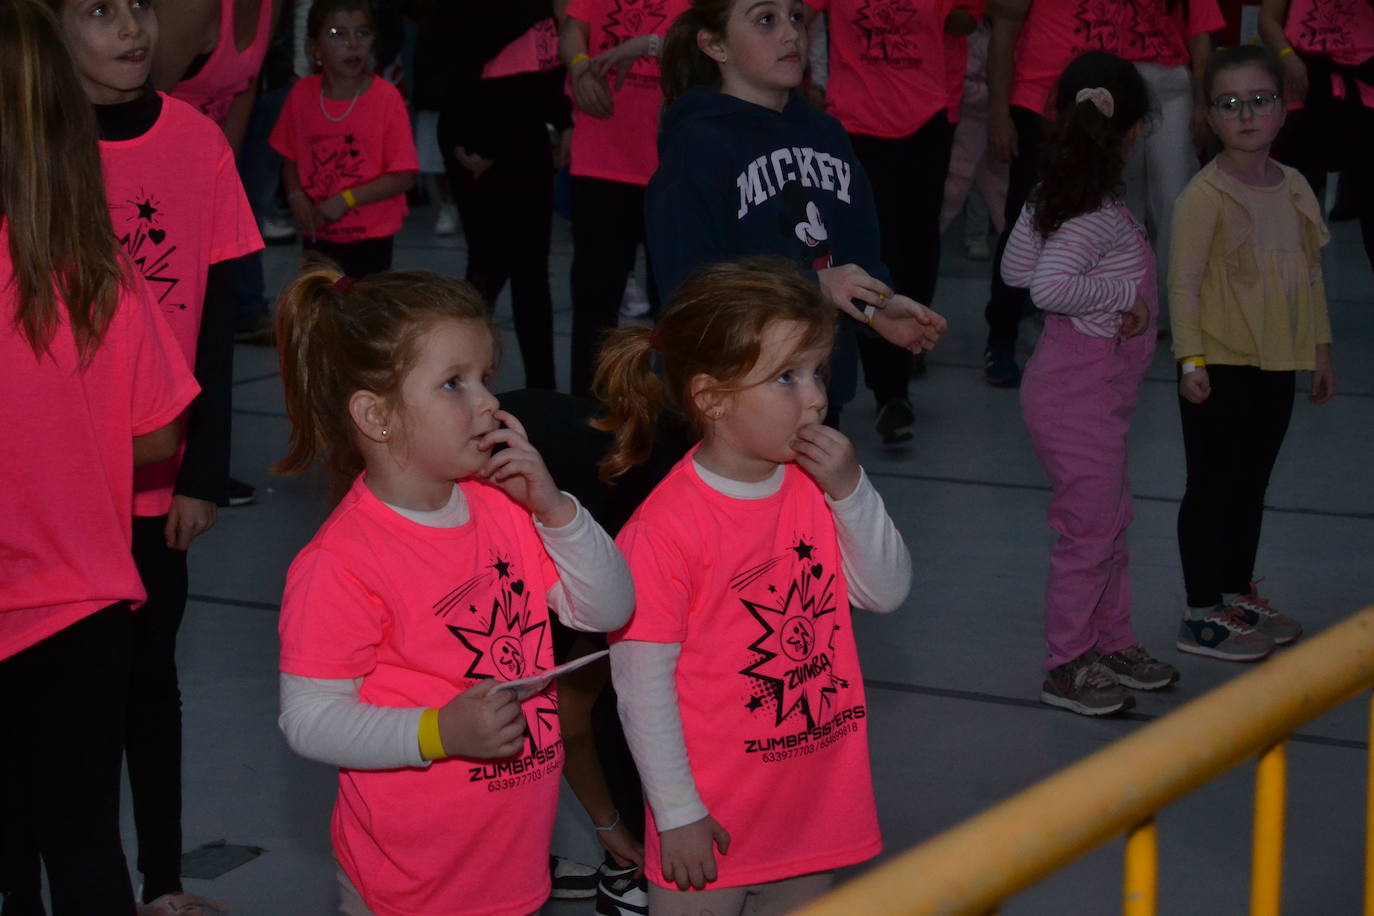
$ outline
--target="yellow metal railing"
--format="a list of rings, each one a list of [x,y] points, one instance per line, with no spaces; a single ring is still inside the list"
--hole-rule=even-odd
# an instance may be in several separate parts
[[[1250,913],[1254,916],[1277,916],[1280,912],[1285,789],[1285,738],[1301,726],[1374,685],[1374,609],[1373,605],[1124,738],[842,886],[797,913],[802,916],[920,916],[927,914],[987,914],[1017,892],[1107,841],[1126,834],[1123,912],[1128,916],[1153,916],[1156,910],[1158,845],[1153,816],[1168,804],[1248,759],[1257,757]],[[1365,865],[1365,915],[1374,916],[1374,759],[1369,763]],[[1371,705],[1370,728],[1374,737],[1374,709]]]

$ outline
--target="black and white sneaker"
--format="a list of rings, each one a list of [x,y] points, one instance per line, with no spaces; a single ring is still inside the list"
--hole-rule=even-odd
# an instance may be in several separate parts
[[[647,879],[642,875],[635,877],[636,866],[620,868],[610,864],[602,864],[600,871],[600,879],[596,889],[596,913],[600,916],[648,916]]]
[[[597,895],[599,874],[597,869],[563,857],[550,855],[550,864],[552,887],[550,897],[554,899],[589,899]]]
[[[876,418],[875,427],[884,446],[891,446],[907,442],[913,439],[915,414],[910,403],[906,398],[893,398],[883,404]]]

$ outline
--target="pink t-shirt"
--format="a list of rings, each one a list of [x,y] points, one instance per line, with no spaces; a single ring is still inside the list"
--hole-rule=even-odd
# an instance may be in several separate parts
[[[541,21],[507,46],[484,66],[482,79],[493,79],[528,72],[538,72],[553,69],[561,65],[558,49],[558,37],[556,23],[550,18]]]
[[[240,52],[236,43],[234,0],[220,0],[221,8],[219,40],[203,66],[195,75],[178,83],[172,90],[173,95],[191,105],[219,125],[223,125],[234,98],[248,90],[259,75],[268,49],[272,22],[272,0],[262,0],[254,38],[248,47]]]
[[[957,122],[960,115],[968,61],[968,36],[960,36],[946,35],[944,39],[946,72],[946,85],[948,96],[948,116],[951,123]],[[955,2],[953,8],[965,8],[980,24],[984,20],[986,8],[985,0],[971,0],[971,2]]]
[[[1085,50],[1103,50],[1133,61],[1180,67],[1189,60],[1184,37],[1210,32],[1225,25],[1216,0],[1188,0],[1188,21],[1184,24],[1181,1],[1172,14],[1166,11],[1165,0],[1139,0],[1139,4],[1106,0],[1038,0],[1030,5],[1029,15],[1016,44],[1010,103],[1040,113],[1046,112],[1055,82],[1070,61]]]
[[[303,189],[315,203],[393,172],[418,172],[419,166],[408,112],[398,90],[386,80],[374,76],[369,87],[354,100],[333,100],[322,97],[322,74],[303,78],[293,86],[269,139],[271,147],[296,164]],[[399,231],[408,212],[405,194],[355,207],[337,222],[325,224],[318,232],[319,239],[337,244],[391,236]]]
[[[1333,63],[1345,66],[1357,66],[1374,57],[1374,9],[1367,0],[1292,0],[1284,28],[1285,36],[1295,49],[1305,54],[1329,56]],[[1374,87],[1360,81],[1360,95],[1365,106],[1374,108]],[[1345,80],[1333,76],[1332,91],[1336,98],[1345,98]]]
[[[554,666],[545,594],[558,577],[527,512],[494,486],[468,480],[460,484],[472,515],[466,524],[452,529],[429,528],[410,521],[381,503],[360,478],[289,568],[279,627],[282,672],[314,678],[362,678],[361,701],[387,707],[440,707],[482,678],[519,679]],[[335,855],[369,907],[377,916],[417,916],[421,914],[529,916],[550,893],[548,858],[563,758],[556,691],[553,685],[523,702],[529,736],[521,754],[501,761],[449,758],[427,767],[377,771],[341,769],[331,829]]]
[[[0,219],[0,311],[5,315],[0,337],[0,383],[10,395],[0,400],[0,427],[12,432],[0,437],[0,593],[0,659],[7,658],[118,600],[141,602],[146,594],[131,556],[133,485],[132,438],[159,430],[179,415],[199,391],[177,344],[142,281],[131,276],[132,288],[122,290],[118,308],[89,364],[82,370],[64,309],[48,354],[39,359],[10,321],[14,311],[9,241],[6,223]]]
[[[944,20],[952,6],[949,0],[806,0],[810,5],[829,14],[829,74],[826,97],[829,111],[839,119],[848,132],[886,138],[908,137],[947,105]]]
[[[644,55],[635,62],[621,90],[614,92],[614,77],[610,82],[614,104],[613,116],[604,119],[588,116],[574,105],[570,174],[646,186],[657,167],[656,141],[662,97],[658,59]],[[570,0],[565,15],[588,24],[588,52],[594,57],[631,38],[648,33],[664,36],[676,17],[688,8],[691,0]]]
[[[100,142],[107,197],[116,238],[140,271],[181,348],[186,363],[193,370],[209,265],[260,250],[263,245],[230,149],[220,128],[187,104],[163,94],[161,115],[150,130],[135,139]],[[137,469],[135,476],[134,515],[159,516],[169,511],[183,447],[179,446],[176,457]]]
[[[837,868],[871,858],[882,849],[869,766],[865,697],[832,513],[815,483],[793,465],[788,467],[779,492],[759,500],[733,499],[704,483],[692,465],[693,449],[649,496],[616,538],[633,573],[637,599],[631,622],[611,639],[683,644],[675,676],[686,746],[698,792],[714,818],[732,835],[728,856],[717,856],[718,887],[740,886]],[[646,872],[651,881],[664,886],[658,834],[650,811],[646,828]]]

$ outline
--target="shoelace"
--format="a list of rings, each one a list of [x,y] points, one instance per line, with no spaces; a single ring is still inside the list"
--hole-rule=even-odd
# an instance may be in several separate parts
[[[1229,629],[1240,633],[1248,632],[1254,629],[1245,619],[1243,609],[1236,606],[1228,606],[1215,614],[1219,621]]]
[[[1099,662],[1092,662],[1082,666],[1075,674],[1074,680],[1077,686],[1084,686],[1101,689],[1109,689],[1116,686],[1118,682],[1110,670]]]

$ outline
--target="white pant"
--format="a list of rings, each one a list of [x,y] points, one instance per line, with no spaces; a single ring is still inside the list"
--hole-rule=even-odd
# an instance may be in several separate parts
[[[1190,124],[1194,103],[1191,74],[1186,66],[1168,67],[1147,63],[1135,63],[1136,68],[1147,84],[1157,111],[1129,154],[1125,172],[1126,204],[1132,212],[1150,231],[1157,260],[1161,325],[1168,312],[1165,304],[1173,206],[1175,201],[1200,166],[1190,134]]]

